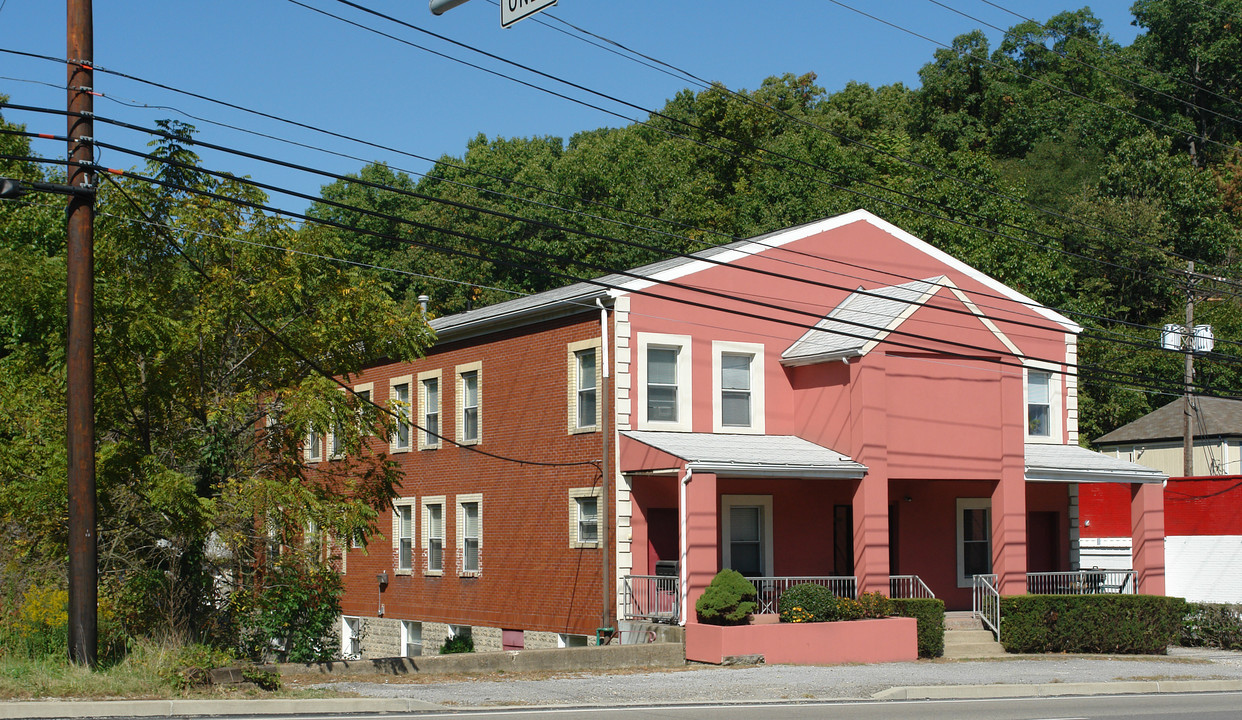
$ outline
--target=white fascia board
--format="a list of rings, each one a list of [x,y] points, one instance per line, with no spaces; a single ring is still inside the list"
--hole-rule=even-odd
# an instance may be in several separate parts
[[[847,361],[851,358],[857,357],[861,357],[866,353],[862,350],[855,349],[851,349],[846,351],[820,354],[795,358],[781,358],[779,362],[783,367],[797,367],[836,361]]]
[[[453,340],[459,340],[531,324],[542,321],[588,312],[598,312],[598,307],[594,306],[595,299],[609,298],[609,293],[600,288],[586,293],[525,307],[502,313],[489,315],[475,320],[453,324],[446,328],[436,328],[434,319],[430,324],[436,332],[436,342],[441,343]]]
[[[696,473],[711,473],[721,477],[776,478],[856,479],[860,479],[867,473],[867,467],[857,463],[843,463],[835,467],[815,466],[746,464],[734,463],[715,463],[706,461],[688,463],[689,468]]]
[[[1168,477],[1156,471],[1149,473],[1135,473],[1123,471],[1089,470],[1057,468],[1028,468],[1025,472],[1026,482],[1067,483],[1133,483],[1150,484],[1161,483]]]

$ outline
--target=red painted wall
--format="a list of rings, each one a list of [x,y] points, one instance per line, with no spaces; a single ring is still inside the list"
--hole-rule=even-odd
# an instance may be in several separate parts
[[[1086,538],[1094,538],[1131,537],[1131,525],[1130,490],[1128,484],[1102,483],[1084,483],[1079,485],[1079,512],[1080,536]],[[1166,523],[1170,522],[1168,510],[1166,506]]]
[[[1170,478],[1164,488],[1165,533],[1169,536],[1195,536],[1242,535],[1242,475],[1205,478]],[[1130,537],[1130,495],[1128,486],[1108,484],[1080,485],[1080,512],[1083,538]]]

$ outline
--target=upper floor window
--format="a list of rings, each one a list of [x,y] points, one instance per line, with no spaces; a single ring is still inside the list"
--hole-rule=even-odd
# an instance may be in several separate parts
[[[481,527],[481,496],[476,494],[458,496],[458,544],[460,555],[460,574],[476,574],[480,572]]]
[[[423,538],[427,561],[426,574],[438,575],[443,572],[444,527],[444,496],[423,499]]]
[[[410,392],[410,376],[392,379],[390,394],[390,405],[393,412],[397,417],[397,423],[390,444],[391,451],[404,451],[410,449],[411,415]]]
[[[715,341],[713,347],[713,432],[738,432],[763,433],[765,428],[763,368],[764,362],[763,346],[759,344]]]
[[[637,338],[639,355],[636,364],[637,407],[639,412],[638,429],[689,431],[692,427],[691,406],[691,340],[689,336],[651,333],[639,333]]]
[[[421,411],[422,431],[420,435],[420,449],[434,449],[439,447],[441,438],[440,417],[440,385],[441,375],[440,370],[419,373],[419,400]]]
[[[567,347],[568,411],[568,429],[570,433],[591,432],[597,430],[600,422],[599,390],[601,383],[601,369],[599,359],[600,340],[596,339],[570,343]]]
[[[323,459],[323,438],[319,431],[312,426],[308,431],[304,443],[304,456],[306,461],[311,462],[317,462]]]
[[[594,349],[576,352],[577,380],[576,406],[577,412],[577,424],[578,428],[593,427],[596,423],[596,355]]]
[[[1028,434],[1032,436],[1047,437],[1051,435],[1051,373],[1033,370],[1027,370],[1027,418]]]
[[[481,384],[480,380],[481,364],[476,362],[458,367],[458,398],[460,410],[459,420],[458,439],[461,443],[478,443],[481,438]]]

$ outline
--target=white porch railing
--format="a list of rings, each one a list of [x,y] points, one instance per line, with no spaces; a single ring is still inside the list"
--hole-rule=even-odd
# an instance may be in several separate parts
[[[1087,594],[1135,594],[1135,574],[1133,570],[1109,570],[1096,568],[1074,572],[1051,572],[1027,573],[1027,593],[1034,594],[1080,595]]]
[[[999,626],[1000,622],[1000,597],[995,585],[998,578],[995,574],[973,575],[972,610],[974,616],[981,619],[986,626],[991,629],[999,642],[1000,636]]]
[[[917,598],[934,599],[935,595],[918,575],[892,575],[890,579],[890,589],[889,598]]]
[[[650,576],[628,575],[623,577],[621,611],[624,620],[645,620],[654,622],[677,623],[681,620],[679,577],[674,576]]]
[[[778,613],[778,603],[780,595],[793,586],[806,583],[811,583],[827,587],[838,597],[856,598],[856,578],[852,576],[787,576],[783,577],[747,577],[755,585],[758,595],[758,614]]]

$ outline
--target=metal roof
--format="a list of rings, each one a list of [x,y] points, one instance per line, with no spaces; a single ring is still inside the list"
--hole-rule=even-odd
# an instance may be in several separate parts
[[[1168,477],[1159,471],[1134,463],[1118,459],[1074,445],[1064,445],[1029,443],[1025,445],[1025,468],[1027,481],[1060,482],[1121,482],[1152,483],[1161,482]]]
[[[1095,444],[1112,444],[1150,442],[1182,439],[1184,427],[1184,407],[1182,399],[1178,399],[1134,421],[1096,439]],[[1197,407],[1194,433],[1196,437],[1242,436],[1242,401],[1208,397],[1196,397],[1194,401]]]
[[[757,435],[644,431],[621,431],[622,435],[681,459],[694,471],[711,472],[723,477],[787,477],[860,478],[866,473],[867,467],[831,449],[793,435]]]
[[[939,288],[944,276],[850,294],[823,319],[782,353],[782,365],[797,365],[861,355],[895,328],[918,307],[925,303]]]

